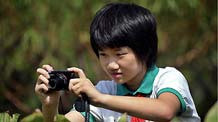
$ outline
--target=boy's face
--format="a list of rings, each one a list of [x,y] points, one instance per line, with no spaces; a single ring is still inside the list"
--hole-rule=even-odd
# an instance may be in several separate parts
[[[101,65],[103,69],[107,74],[109,76],[118,83],[122,83],[121,84],[125,83],[130,87],[134,87],[132,86],[138,87],[143,79],[144,76],[146,72],[146,67],[139,61],[134,53],[131,48],[127,47],[121,47],[119,48],[104,48],[104,49],[99,51],[99,58]]]

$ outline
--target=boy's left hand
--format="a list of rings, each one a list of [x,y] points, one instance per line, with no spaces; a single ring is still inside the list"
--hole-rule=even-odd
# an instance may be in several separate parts
[[[69,86],[69,91],[70,91],[77,96],[81,97],[82,96],[81,94],[83,93],[87,95],[91,103],[92,104],[96,104],[98,100],[98,98],[102,95],[95,87],[92,83],[86,76],[82,69],[76,68],[77,67],[72,67],[67,69],[68,71],[72,71],[78,74],[79,78],[70,79]]]

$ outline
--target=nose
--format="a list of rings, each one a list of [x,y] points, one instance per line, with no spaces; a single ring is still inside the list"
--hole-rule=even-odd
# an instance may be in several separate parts
[[[112,61],[108,63],[107,69],[110,70],[115,70],[119,69],[119,64],[117,62],[113,61]]]

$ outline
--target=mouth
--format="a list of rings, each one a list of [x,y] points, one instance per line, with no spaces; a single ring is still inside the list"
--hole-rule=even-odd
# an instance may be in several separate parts
[[[111,73],[109,74],[113,77],[111,78],[117,79],[122,77],[122,73]]]

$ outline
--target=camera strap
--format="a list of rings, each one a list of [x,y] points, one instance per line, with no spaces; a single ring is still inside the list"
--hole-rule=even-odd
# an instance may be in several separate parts
[[[90,112],[90,102],[87,95],[83,94],[82,93],[82,97],[77,99],[75,102],[75,109],[79,112],[85,112],[85,122],[89,122]]]

